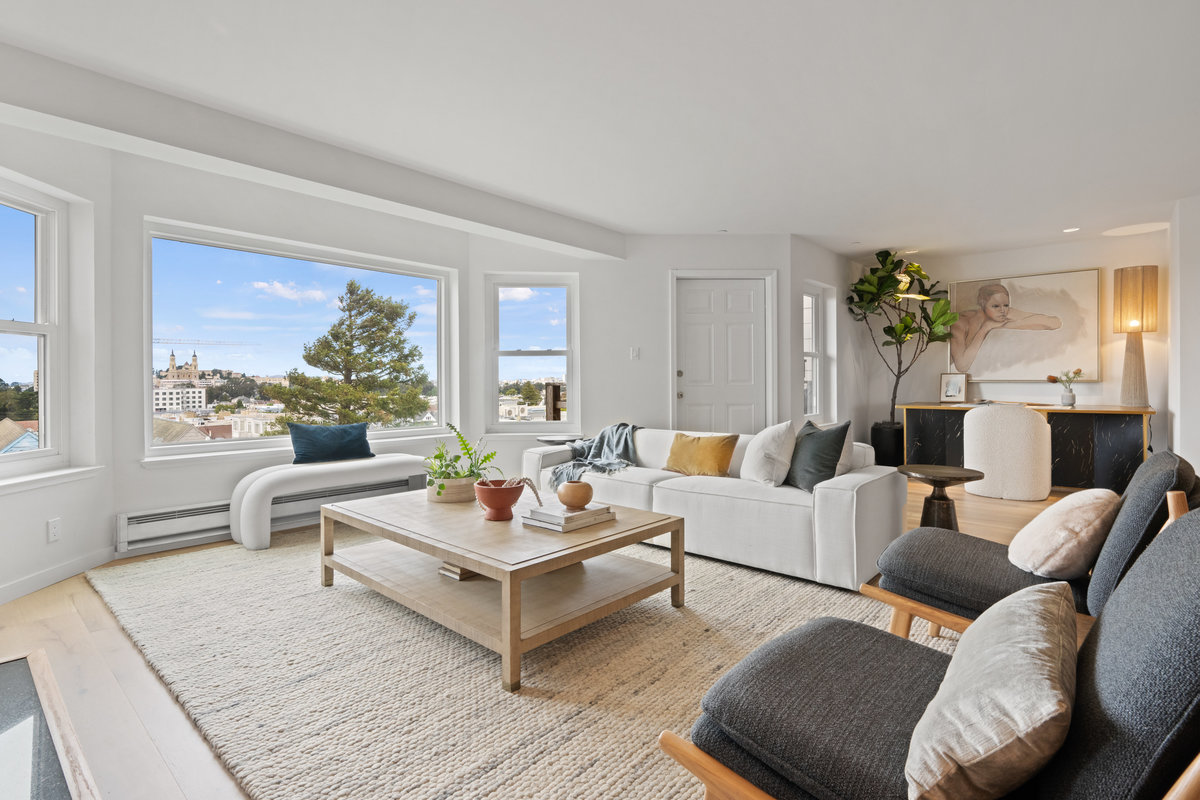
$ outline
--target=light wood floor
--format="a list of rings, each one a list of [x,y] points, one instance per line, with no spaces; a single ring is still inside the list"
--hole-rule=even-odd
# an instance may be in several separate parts
[[[123,800],[221,800],[245,797],[175,700],[144,661],[103,602],[81,575],[0,606],[0,660],[18,657],[37,647],[46,651],[97,785],[105,797]],[[1059,495],[1038,503],[1004,501],[967,495],[959,486],[948,491],[955,500],[961,529],[1003,543]],[[911,481],[906,512],[906,528],[917,526],[928,486]]]

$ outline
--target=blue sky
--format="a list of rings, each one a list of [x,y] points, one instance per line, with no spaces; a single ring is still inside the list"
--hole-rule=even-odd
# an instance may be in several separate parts
[[[351,278],[382,295],[405,301],[418,317],[406,336],[423,351],[421,362],[432,380],[436,375],[436,331],[437,285],[435,280],[162,239],[153,239],[153,334],[154,338],[230,342],[234,345],[154,343],[153,368],[166,369],[173,348],[178,362],[189,360],[194,349],[201,369],[226,369],[253,375],[281,375],[294,368],[311,375],[318,372],[303,361],[302,348],[326,332],[339,315],[338,298]]]
[[[201,369],[228,369],[249,374],[282,375],[293,367],[312,375],[317,371],[303,362],[302,347],[325,333],[339,315],[337,299],[351,278],[382,295],[405,301],[418,317],[406,335],[422,349],[422,362],[431,379],[436,378],[436,331],[437,285],[435,280],[155,238],[153,242],[153,334],[154,338],[238,342],[234,345],[153,344],[154,369],[166,368],[172,347],[180,364],[196,351]],[[516,349],[565,349],[565,288],[518,288],[502,290],[500,320],[502,347]],[[565,358],[520,358],[504,359],[514,364],[502,364],[501,380],[563,375]]]
[[[35,304],[35,215],[0,204],[0,319],[33,322]],[[33,371],[37,368],[36,337],[7,334],[0,334],[0,377],[6,381],[27,383],[32,381]]]

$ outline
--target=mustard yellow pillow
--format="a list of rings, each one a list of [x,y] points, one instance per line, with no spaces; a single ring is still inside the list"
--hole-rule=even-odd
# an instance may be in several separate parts
[[[738,438],[737,434],[709,436],[692,436],[681,433],[675,433],[665,469],[688,475],[726,476]]]

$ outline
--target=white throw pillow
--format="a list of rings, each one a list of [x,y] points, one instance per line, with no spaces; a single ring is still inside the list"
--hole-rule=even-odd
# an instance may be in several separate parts
[[[1066,580],[1082,577],[1093,567],[1118,511],[1120,496],[1108,489],[1089,489],[1067,495],[1044,510],[1017,533],[1009,545],[1008,558],[1012,564],[1024,570],[1043,577]]]
[[[790,420],[764,429],[754,436],[747,446],[740,470],[741,478],[775,486],[782,483],[790,468],[792,455],[796,442],[796,436]]]
[[[1027,781],[1051,759],[1066,739],[1074,700],[1077,656],[1075,604],[1069,583],[1055,582],[1029,587],[1009,596],[984,611],[962,635],[939,688],[914,729],[905,766],[909,800],[988,800],[1006,795]]]

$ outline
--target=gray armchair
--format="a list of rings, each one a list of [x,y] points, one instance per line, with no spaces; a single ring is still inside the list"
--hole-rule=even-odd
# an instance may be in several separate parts
[[[890,544],[878,558],[879,578],[861,587],[862,593],[893,606],[891,632],[907,638],[913,616],[960,631],[990,605],[1020,589],[1052,580],[1028,573],[1009,562],[1005,545],[939,528],[916,528]],[[1192,466],[1178,455],[1167,451],[1155,453],[1138,467],[1122,496],[1121,507],[1090,575],[1071,582],[1079,613],[1097,615],[1127,570],[1168,519],[1167,492],[1180,491],[1187,495],[1187,508],[1200,507],[1200,485]]]
[[[664,749],[705,781],[709,798],[845,799],[902,800],[908,797],[904,769],[910,739],[917,722],[940,685],[950,657],[916,643],[855,622],[822,618],[763,645],[722,677],[706,695],[690,743],[667,731],[660,739]],[[1109,597],[1078,654],[1073,712],[1065,742],[1044,768],[1007,798],[1102,800],[1106,798],[1191,800],[1200,797],[1200,596],[1200,512],[1193,512],[1168,527],[1144,551]]]

